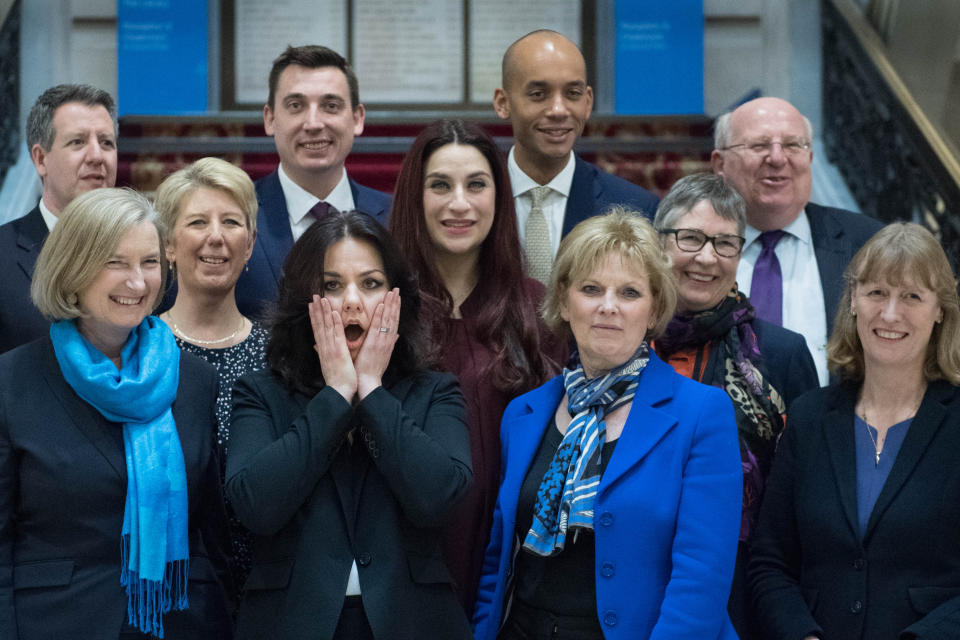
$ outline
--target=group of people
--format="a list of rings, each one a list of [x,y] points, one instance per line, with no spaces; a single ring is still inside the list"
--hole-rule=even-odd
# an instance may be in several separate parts
[[[14,638],[247,638],[708,639],[960,638],[960,468],[951,463],[960,440],[960,311],[955,274],[932,233],[912,223],[881,225],[867,217],[810,203],[811,124],[785,100],[758,98],[717,119],[713,172],[681,178],[661,200],[581,159],[572,149],[593,108],[583,57],[575,45],[556,32],[537,30],[506,51],[493,109],[513,125],[514,145],[505,157],[482,126],[453,119],[426,125],[406,153],[392,197],[354,183],[343,167],[365,115],[355,75],[345,59],[323,46],[289,47],[273,64],[263,122],[281,157],[276,171],[256,182],[226,161],[206,157],[166,177],[152,202],[130,189],[116,189],[116,112],[110,95],[87,86],[61,85],[43,93],[29,116],[26,140],[44,188],[36,210],[0,228],[0,636]]]

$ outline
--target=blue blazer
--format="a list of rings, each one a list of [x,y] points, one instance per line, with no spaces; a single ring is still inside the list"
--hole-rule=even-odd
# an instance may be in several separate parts
[[[843,289],[843,273],[853,256],[874,233],[884,226],[881,222],[869,216],[845,210],[808,203],[805,208],[809,222],[825,303],[827,333],[828,337],[832,333],[835,315]]]
[[[254,318],[261,318],[267,304],[276,300],[278,295],[278,284],[286,257],[294,242],[290,225],[288,211],[277,170],[255,182],[259,208],[257,216],[257,238],[247,268],[241,275],[236,286],[236,297],[239,310],[243,315]],[[356,209],[372,216],[383,225],[387,227],[391,201],[390,195],[363,186],[349,180]]]
[[[731,402],[723,391],[702,385],[679,375],[653,353],[643,373],[625,427],[599,485],[594,518],[597,569],[597,612],[606,639],[692,640],[736,640],[726,609],[736,554],[741,505],[741,463]],[[507,614],[515,541],[516,511],[519,491],[544,433],[564,393],[561,376],[511,402],[504,415],[501,428],[503,478],[495,510],[490,542],[487,548],[474,618],[476,640],[493,640]]]
[[[575,170],[565,212],[562,235],[566,236],[574,226],[585,219],[601,214],[614,205],[621,205],[630,209],[642,211],[651,221],[654,217],[659,201],[657,196],[639,186],[607,172],[575,155]]]
[[[30,286],[36,260],[48,232],[38,205],[25,216],[0,226],[0,353],[47,335],[49,323],[35,307],[30,298]]]

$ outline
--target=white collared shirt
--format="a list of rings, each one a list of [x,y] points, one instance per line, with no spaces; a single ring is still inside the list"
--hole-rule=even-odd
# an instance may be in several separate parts
[[[783,301],[782,318],[784,327],[803,335],[813,358],[821,386],[828,383],[826,348],[827,336],[827,320],[822,286],[809,223],[806,214],[803,210],[794,221],[783,229],[786,233],[777,244],[775,252],[780,265],[783,282]],[[753,267],[763,248],[758,240],[761,232],[748,224],[745,233],[746,241],[737,270],[738,288],[749,296],[753,273]]]
[[[58,220],[58,216],[52,213],[45,204],[41,198],[39,202],[39,209],[43,219],[47,226],[48,232],[52,232],[52,231]]]
[[[550,246],[555,257],[562,237],[564,219],[567,202],[571,189],[576,163],[571,150],[567,164],[546,186],[551,189],[542,206],[550,235]],[[511,147],[508,157],[508,169],[513,191],[521,241],[525,241],[524,229],[532,204],[532,189],[541,185],[528,176],[517,164],[514,155],[515,147]]]
[[[278,175],[286,203],[294,242],[298,239],[314,221],[306,215],[320,199],[295,183],[285,172],[281,164],[278,168]],[[345,168],[340,180],[324,201],[339,211],[349,211],[355,209],[353,197]]]

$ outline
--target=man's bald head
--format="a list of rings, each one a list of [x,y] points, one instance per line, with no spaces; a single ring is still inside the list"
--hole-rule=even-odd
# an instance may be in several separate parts
[[[717,119],[715,135],[715,148],[712,153],[711,162],[714,172],[722,176],[737,190],[747,203],[747,220],[750,225],[760,230],[782,229],[794,221],[809,201],[812,184],[810,164],[812,160],[811,142],[812,128],[809,121],[789,102],[772,96],[749,101],[732,112]]]
[[[503,56],[501,86],[494,93],[494,108],[501,118],[510,120],[515,140],[514,157],[522,170],[539,184],[545,184],[560,172],[569,160],[573,144],[582,132],[592,110],[593,97],[592,88],[586,83],[586,63],[578,47],[563,35],[551,30],[538,30],[528,34],[511,44]]]

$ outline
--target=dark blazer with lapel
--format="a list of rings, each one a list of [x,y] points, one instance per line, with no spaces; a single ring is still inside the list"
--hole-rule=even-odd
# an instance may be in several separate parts
[[[763,359],[763,371],[768,375],[772,385],[780,394],[788,407],[796,399],[803,394],[820,386],[815,365],[805,340],[802,335],[774,324],[755,318],[751,323],[757,338],[758,348]]]
[[[0,354],[45,335],[48,331],[49,323],[34,306],[30,298],[30,285],[36,260],[48,231],[38,205],[25,216],[0,226]]]
[[[293,244],[293,237],[289,220],[289,215],[278,172],[274,171],[255,183],[259,207],[257,218],[257,238],[247,267],[238,280],[236,287],[237,304],[241,313],[251,318],[261,318],[266,306],[277,299],[278,284],[286,257]],[[387,226],[391,200],[390,195],[359,185],[351,179],[349,181],[356,209],[370,215],[383,225]]]
[[[127,616],[127,596],[120,584],[120,540],[127,484],[126,465],[120,425],[108,421],[75,393],[62,376],[49,337],[45,337],[0,356],[0,635],[6,640],[46,640],[52,638],[117,639]],[[214,405],[217,391],[217,377],[211,366],[186,353],[181,354],[179,388],[173,411],[185,460],[188,487],[190,566],[187,611],[168,613],[163,620],[167,639],[230,638],[230,620],[218,575],[227,576],[225,554],[229,544],[215,449]]]
[[[749,570],[759,619],[769,640],[797,640],[816,633],[826,640],[847,640],[891,638],[960,639],[960,464],[956,464],[960,443],[960,390],[941,380],[930,384],[861,537],[857,520],[857,479],[854,438],[854,407],[859,387],[849,382],[808,393],[790,407],[787,430],[780,444],[768,486]]]
[[[855,254],[883,224],[870,216],[840,209],[808,203],[805,209],[809,222],[824,298],[826,315],[827,337],[832,333],[835,315],[843,289],[843,272]]]
[[[463,398],[453,375],[424,371],[376,389],[354,407],[329,386],[311,397],[289,392],[269,370],[244,375],[234,388],[230,447],[227,466],[227,493],[238,518],[256,535],[251,569],[237,621],[237,638],[329,639],[333,636],[342,607],[352,562],[357,564],[364,609],[377,640],[459,639],[470,638],[469,623],[455,594],[440,551],[441,526],[471,482],[470,449]],[[346,432],[355,424],[354,446],[366,449],[347,456]]]
[[[586,219],[602,213],[614,205],[621,205],[629,209],[643,211],[647,218],[653,220],[660,198],[641,187],[607,172],[575,155],[575,170],[565,212],[562,235],[566,236],[575,225]]]
[[[741,508],[741,463],[731,401],[723,391],[684,378],[652,353],[640,380],[627,421],[598,488],[594,512],[597,577],[596,591],[598,615],[606,640],[736,640],[726,610],[735,560]],[[507,613],[515,545],[516,510],[520,488],[565,390],[560,376],[515,399],[506,409],[501,428],[502,478],[474,614],[475,640],[493,640]]]

